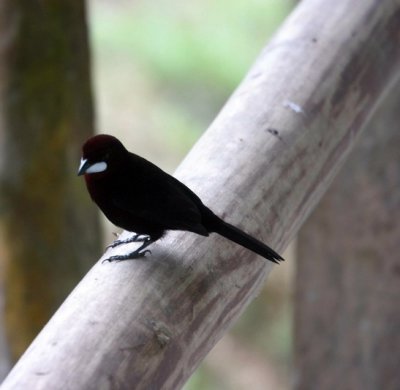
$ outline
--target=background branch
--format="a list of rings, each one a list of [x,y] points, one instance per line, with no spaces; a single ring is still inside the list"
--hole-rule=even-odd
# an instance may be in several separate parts
[[[298,252],[295,329],[295,352],[298,389],[318,388],[323,389],[393,389],[400,388],[398,365],[400,361],[400,313],[398,301],[400,286],[398,279],[400,267],[400,161],[400,139],[399,126],[400,86],[399,82],[386,99],[371,121],[356,148],[327,193],[302,228],[298,238]]]

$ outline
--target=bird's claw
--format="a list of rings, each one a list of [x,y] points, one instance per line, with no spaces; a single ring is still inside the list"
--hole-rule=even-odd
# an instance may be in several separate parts
[[[107,246],[106,245],[106,250],[109,249],[114,248],[120,245],[125,244],[137,242],[146,242],[150,240],[150,237],[145,235],[136,234],[131,237],[127,239],[123,240],[116,240],[112,243]]]
[[[125,255],[117,255],[111,256],[103,260],[102,263],[109,262],[109,263],[113,262],[117,262],[136,259],[143,258],[145,257],[147,253],[152,254],[151,250],[148,250],[148,249],[141,252],[136,251]]]
[[[109,248],[113,248],[122,244],[123,244],[123,241],[121,240],[115,240],[114,242],[106,246],[106,250],[111,249]]]
[[[152,240],[151,236],[143,236],[137,234],[124,241],[117,240],[106,248],[113,248],[119,245],[132,242],[142,242],[142,245],[134,251],[130,253],[123,255],[115,255],[107,258],[102,261],[102,263],[106,262],[123,261],[131,259],[136,259],[140,258],[145,257],[147,253],[151,254],[152,252],[148,249],[144,249],[147,247],[155,240]]]

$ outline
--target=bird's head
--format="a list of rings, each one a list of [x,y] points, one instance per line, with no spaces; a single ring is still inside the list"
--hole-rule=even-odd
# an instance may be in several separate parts
[[[82,156],[78,172],[78,175],[91,174],[99,173],[112,170],[121,160],[121,159],[127,152],[121,142],[116,138],[110,135],[100,134],[88,139],[82,147]]]

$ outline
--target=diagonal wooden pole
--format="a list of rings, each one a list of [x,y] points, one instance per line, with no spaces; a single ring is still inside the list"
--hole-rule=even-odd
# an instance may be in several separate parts
[[[296,389],[400,389],[400,378],[398,370],[400,359],[400,312],[399,307],[400,285],[399,281],[400,261],[400,141],[399,123],[400,117],[400,83],[398,83],[377,111],[349,159],[327,193],[302,228],[298,238],[297,282],[295,298],[295,343]]]
[[[176,175],[198,193],[215,212],[263,240],[280,251],[287,245],[330,184],[374,110],[399,75],[400,67],[399,2],[391,0],[335,1],[303,0],[261,55],[221,112],[178,169]],[[259,290],[272,266],[259,257],[217,236],[206,238],[187,233],[173,232],[153,248],[153,257],[119,264],[96,264],[72,293],[22,357],[3,384],[2,389],[97,389],[101,388],[176,389],[182,386],[207,353],[235,320]],[[117,248],[120,254],[129,248]]]

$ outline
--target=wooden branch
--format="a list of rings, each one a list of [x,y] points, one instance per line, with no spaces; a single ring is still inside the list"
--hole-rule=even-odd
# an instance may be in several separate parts
[[[399,280],[400,260],[400,164],[400,134],[398,126],[400,117],[400,83],[398,83],[377,111],[349,159],[327,193],[302,228],[298,240],[298,254],[295,314],[296,323],[295,332],[296,389],[400,389],[399,363],[400,359],[400,312],[399,307],[400,285]]]
[[[194,189],[215,212],[280,250],[286,246],[329,185],[379,101],[399,74],[400,64],[399,3],[391,0],[336,1],[304,0],[293,13],[276,36],[263,52],[247,76],[217,118],[177,170],[177,176]],[[172,232],[153,247],[153,255],[147,259],[115,264],[96,264],[65,302],[16,365],[4,383],[2,389],[94,389],[101,388],[174,389],[181,387],[207,353],[258,292],[272,266],[250,252],[216,235],[206,238],[187,233]]]

